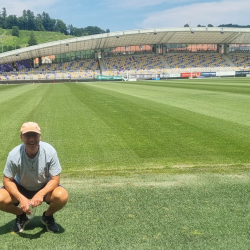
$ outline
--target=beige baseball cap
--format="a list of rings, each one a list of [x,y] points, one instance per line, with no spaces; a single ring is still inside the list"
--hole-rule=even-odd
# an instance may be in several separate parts
[[[27,122],[23,124],[20,131],[21,131],[22,135],[23,134],[30,132],[34,132],[40,134],[41,134],[41,130],[38,124],[34,122]]]

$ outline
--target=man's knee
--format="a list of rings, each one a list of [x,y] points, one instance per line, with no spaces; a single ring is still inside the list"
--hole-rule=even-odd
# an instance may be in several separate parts
[[[19,202],[15,200],[14,199],[5,188],[0,188],[0,206],[12,203]]]
[[[3,191],[3,188],[1,188],[0,191],[0,204],[2,204],[6,203],[6,196]]]
[[[61,203],[66,204],[68,199],[68,193],[64,188],[59,186],[58,188],[57,186],[57,188],[53,190],[51,197],[51,201],[57,202]]]

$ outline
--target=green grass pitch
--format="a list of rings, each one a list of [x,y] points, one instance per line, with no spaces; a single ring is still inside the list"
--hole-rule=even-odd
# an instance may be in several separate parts
[[[51,143],[57,150],[62,167],[62,185],[66,187],[70,196],[67,206],[55,216],[61,230],[59,234],[50,234],[45,231],[40,221],[40,215],[46,207],[44,203],[38,210],[36,215],[22,234],[10,234],[10,229],[14,221],[13,215],[0,212],[0,231],[1,249],[137,249],[246,249],[249,245],[249,229],[248,222],[250,215],[249,201],[250,131],[250,78],[223,78],[219,79],[200,79],[160,81],[79,83],[0,85],[0,160],[2,172],[9,151],[20,143],[19,130],[24,121],[37,121],[42,128],[42,140]]]

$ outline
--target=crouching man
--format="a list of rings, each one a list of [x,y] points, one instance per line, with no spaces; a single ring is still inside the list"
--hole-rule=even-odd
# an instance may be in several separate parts
[[[58,232],[59,228],[55,221],[53,215],[67,204],[68,197],[68,193],[60,184],[60,179],[61,165],[60,165],[56,150],[49,144],[41,141],[41,130],[38,124],[34,122],[25,122],[21,128],[21,134],[20,136],[23,143],[14,148],[9,154],[7,160],[4,170],[3,185],[4,185],[0,190],[0,210],[16,215],[16,220],[12,230],[14,232],[22,232],[27,224],[30,220],[27,215],[31,214],[31,209],[40,205],[45,202],[49,205],[48,209],[42,214],[41,220],[49,232]]]

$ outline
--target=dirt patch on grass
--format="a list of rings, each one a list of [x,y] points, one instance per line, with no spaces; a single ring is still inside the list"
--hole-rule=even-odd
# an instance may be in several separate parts
[[[186,173],[181,174],[157,173],[147,173],[139,174],[139,173],[127,176],[99,176],[94,177],[90,176],[82,177],[70,177],[62,178],[61,184],[66,188],[83,190],[87,189],[91,189],[124,188],[141,188],[146,187],[150,188],[179,187],[187,187],[191,186],[195,187],[206,185],[212,185],[220,183],[228,183],[233,182],[237,183],[239,182],[248,183],[250,180],[250,172],[245,170],[246,171],[230,172],[224,172],[220,173],[216,172],[209,172],[197,171]]]
[[[222,168],[220,169],[229,168],[227,169],[234,168],[242,168],[242,167],[246,168],[250,168],[250,164],[248,163],[243,163],[241,164],[179,164],[173,165],[173,168]]]
[[[191,168],[196,166],[194,165],[188,165],[180,164],[176,164],[178,165],[173,165],[173,168]]]
[[[72,178],[62,178],[62,185],[66,187],[75,188],[118,188],[139,187],[147,187],[151,188],[156,187],[164,187],[194,185],[197,183],[197,175],[172,175],[170,176],[166,174],[160,175],[151,174],[143,175],[136,175],[133,177],[119,177],[115,176],[109,177],[87,178],[80,179]]]

